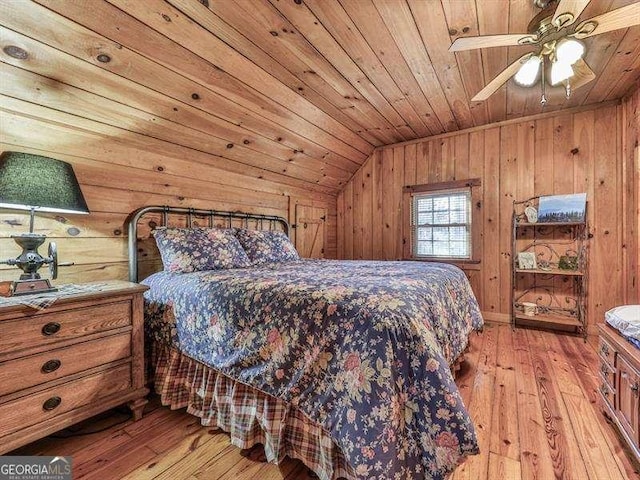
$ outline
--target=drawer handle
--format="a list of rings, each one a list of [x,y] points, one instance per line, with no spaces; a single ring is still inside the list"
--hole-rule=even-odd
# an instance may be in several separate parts
[[[46,374],[51,373],[57,370],[61,365],[61,361],[57,359],[53,359],[44,363],[42,367],[41,368],[42,373]]]
[[[609,388],[603,383],[602,385],[601,383],[600,389],[603,395],[608,396],[610,392],[609,393]]]
[[[601,352],[603,355],[608,357],[609,355],[609,350],[607,346],[608,345],[602,344],[601,347]]]
[[[638,395],[639,387],[639,386],[638,382],[634,383],[635,384],[630,385],[630,389],[633,391],[636,396]]]
[[[61,326],[59,323],[55,322],[51,322],[46,324],[42,327],[42,334],[45,336],[50,336],[55,334],[60,330]]]
[[[608,376],[608,372],[609,372],[607,365],[603,363],[601,363],[601,367],[600,369],[602,374],[606,377]]]
[[[43,409],[46,411],[50,411],[54,409],[60,405],[62,401],[61,397],[55,396],[46,400],[43,405]]]

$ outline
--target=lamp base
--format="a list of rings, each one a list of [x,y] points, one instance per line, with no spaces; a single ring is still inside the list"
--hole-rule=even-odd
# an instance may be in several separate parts
[[[57,265],[57,255],[55,249],[55,244],[50,243],[49,247],[50,253],[50,257],[42,257],[38,252],[38,247],[44,243],[46,236],[32,233],[11,236],[22,249],[21,254],[15,259],[11,259],[0,261],[0,264],[15,265],[19,267],[23,272],[19,280],[14,281],[11,285],[10,295],[21,295],[57,291],[57,289],[53,287],[48,279],[42,279],[37,272],[42,265],[49,264],[52,268],[52,278],[56,279]]]
[[[12,295],[16,296],[36,293],[40,293],[53,292],[58,290],[57,288],[53,287],[48,279],[29,279],[27,280],[17,280],[13,282],[12,287]]]

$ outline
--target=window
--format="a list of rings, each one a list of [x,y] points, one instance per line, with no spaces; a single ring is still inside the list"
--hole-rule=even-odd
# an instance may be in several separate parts
[[[466,187],[460,189],[441,191],[432,191],[412,194],[412,212],[411,219],[412,241],[412,257],[417,258],[472,259],[471,208],[471,187]]]

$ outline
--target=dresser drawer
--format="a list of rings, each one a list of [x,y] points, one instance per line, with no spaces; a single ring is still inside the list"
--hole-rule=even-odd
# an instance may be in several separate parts
[[[11,352],[49,345],[59,341],[77,338],[94,333],[131,325],[131,301],[122,301],[81,308],[48,313],[37,314],[25,321],[24,319],[8,320],[0,322],[0,352],[5,355]]]
[[[600,342],[598,351],[600,355],[601,359],[603,359],[611,368],[615,368],[615,356],[616,352],[613,346],[606,340],[601,336],[599,338]]]
[[[0,405],[0,442],[2,437],[23,428],[49,420],[60,414],[71,411],[77,408],[97,402],[102,398],[130,388],[132,383],[131,374],[131,364],[126,364],[73,381],[62,384]]]
[[[606,382],[612,389],[615,384],[615,371],[604,359],[600,358],[600,373],[602,380]]]
[[[57,349],[26,357],[0,363],[0,396],[15,392],[95,367],[131,356],[131,333],[123,333],[118,335],[110,336]]]
[[[612,412],[614,408],[614,400],[615,390],[609,386],[605,381],[601,381],[599,388],[600,393],[603,400]]]

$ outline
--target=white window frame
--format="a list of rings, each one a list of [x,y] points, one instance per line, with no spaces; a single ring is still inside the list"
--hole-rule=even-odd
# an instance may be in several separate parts
[[[411,196],[411,254],[413,259],[428,260],[432,260],[469,261],[473,259],[473,233],[472,235],[473,224],[472,203],[473,199],[471,186],[466,186],[462,188],[443,189],[441,190],[435,189],[422,192],[414,192]],[[467,228],[467,256],[422,255],[418,254],[418,228],[426,226],[443,227],[448,227],[463,226]],[[467,197],[466,208],[467,212],[467,221],[463,223],[431,224],[418,225],[418,218],[417,205],[419,199],[448,196],[464,193]]]

